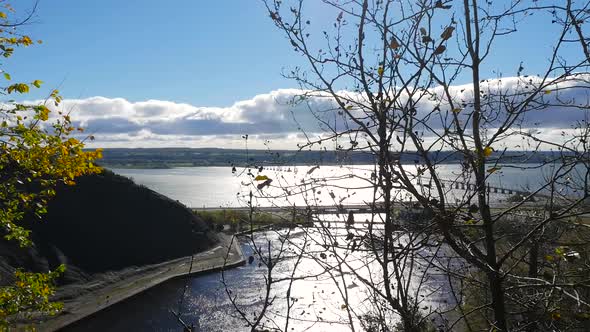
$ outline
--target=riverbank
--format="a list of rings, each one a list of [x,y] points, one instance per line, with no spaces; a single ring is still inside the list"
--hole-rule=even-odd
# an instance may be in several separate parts
[[[190,256],[180,258],[162,263],[139,267],[121,272],[125,276],[117,278],[117,271],[110,273],[112,282],[94,282],[83,285],[70,285],[59,290],[57,295],[64,304],[64,310],[56,316],[49,318],[34,325],[35,329],[39,331],[55,331],[117,303],[140,293],[152,287],[174,278],[191,276],[197,274],[241,265],[245,263],[245,259],[237,239],[221,235],[219,245],[209,250],[195,255],[193,261],[192,272],[188,274],[191,261]],[[228,256],[228,247],[230,248]]]

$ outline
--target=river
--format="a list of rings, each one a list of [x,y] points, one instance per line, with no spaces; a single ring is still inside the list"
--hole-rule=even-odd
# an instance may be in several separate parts
[[[117,173],[131,178],[137,182],[165,195],[177,200],[190,207],[227,207],[244,206],[247,194],[251,188],[252,178],[246,171],[239,169],[234,173],[230,167],[181,167],[169,169],[112,169]],[[301,187],[301,180],[306,179],[307,194],[295,195],[282,200],[278,199],[268,200],[260,197],[254,204],[260,206],[281,205],[285,206],[311,204],[331,205],[335,202],[330,193],[334,193],[337,200],[345,204],[357,204],[372,200],[372,185],[367,181],[371,179],[372,166],[364,165],[345,165],[343,166],[323,166],[313,169],[309,166],[285,167],[271,167],[262,171],[252,170],[253,175],[263,174],[273,180],[272,186],[294,188]],[[517,164],[515,165],[505,165],[499,170],[489,175],[489,181],[499,188],[527,191],[536,190],[541,180],[551,174],[552,166],[539,167],[531,164]],[[473,182],[461,178],[461,168],[458,164],[438,165],[438,171],[442,179],[461,182]],[[280,189],[272,188],[266,194],[284,194]],[[506,199],[510,192],[503,194],[492,197],[497,200]],[[409,171],[414,171],[414,167],[409,167]],[[421,180],[426,184],[428,178]],[[311,188],[315,189],[312,196]]]
[[[233,331],[248,330],[232,305],[221,282],[221,273],[214,272],[187,279],[176,279],[148,290],[127,300],[112,306],[68,327],[63,331],[181,331],[181,326],[169,310],[181,311],[183,320],[196,326],[198,331]],[[309,257],[303,259],[298,269],[298,276],[308,276],[294,283],[291,296],[296,301],[291,311],[294,318],[290,321],[289,330],[342,331],[348,329],[346,311],[342,309],[345,302],[349,303],[359,317],[371,311],[369,294],[353,271],[366,268],[364,276],[379,274],[379,267],[365,254],[352,256],[345,270],[328,273],[325,267]],[[189,167],[169,169],[113,169],[116,173],[131,177],[137,182],[192,207],[243,206],[245,197],[252,187],[252,176],[242,171],[233,172],[230,167]],[[371,189],[367,187],[366,179],[370,179],[372,170],[369,166],[324,166],[313,170],[309,167],[275,168],[254,172],[254,175],[262,174],[274,179],[274,183],[294,189],[304,185],[310,189],[281,199],[280,205],[304,204],[330,204],[337,200],[347,204],[363,203],[370,199]],[[263,293],[265,269],[253,253],[251,243],[242,242],[244,255],[256,258],[252,264],[226,271],[227,286],[238,299],[240,309],[250,314],[259,309]],[[493,181],[499,187],[506,187],[518,190],[529,190],[539,183],[539,178],[548,174],[548,169],[532,169],[524,171],[517,164],[493,174]],[[432,269],[419,295],[429,294],[420,305],[430,311],[453,305],[446,290],[444,275],[438,276]],[[271,308],[266,325],[272,327],[283,328],[286,322],[284,314],[287,307],[286,292],[289,283],[276,284],[273,293],[277,299]],[[271,231],[259,234],[254,242],[263,248],[269,240],[275,247],[283,234]],[[290,235],[294,245],[323,236],[295,228]],[[276,268],[276,276],[289,277],[295,258],[283,260]],[[456,179],[460,171],[459,165],[445,165],[442,170],[446,179]],[[327,251],[312,240],[308,252],[318,254]],[[274,203],[259,196],[254,205],[267,206]],[[281,193],[282,188],[269,188],[265,194]],[[341,280],[347,285],[338,289],[333,280]],[[494,196],[498,201],[508,198],[508,189],[505,194]],[[301,185],[303,177],[318,179]],[[328,185],[321,180],[326,178],[336,179]],[[340,292],[344,287],[347,291],[347,301]],[[432,256],[435,250],[430,248],[426,254]],[[180,298],[184,305],[179,309]],[[181,297],[186,284],[186,294]],[[355,321],[355,327],[360,327],[359,322]]]

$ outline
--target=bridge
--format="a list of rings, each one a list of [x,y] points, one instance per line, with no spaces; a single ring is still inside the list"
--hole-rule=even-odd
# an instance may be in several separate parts
[[[440,178],[437,180],[440,182],[443,189],[470,190],[475,190],[476,186],[475,184],[468,181],[451,180]],[[526,194],[527,192],[520,189],[511,188],[490,184],[486,184],[486,189],[488,193],[512,195],[519,194]],[[297,167],[284,166],[280,166],[269,166],[265,167],[266,170],[278,172],[292,172],[297,173],[298,171]],[[417,177],[417,186],[427,188],[433,187],[433,180],[429,177]]]
[[[351,211],[355,213],[364,213],[379,212],[382,208],[382,203],[377,202],[375,205],[363,203],[349,204],[340,204],[309,206],[305,205],[277,206],[259,206],[255,207],[256,211],[272,213],[278,213],[287,211],[310,212],[313,214],[336,214],[347,213]],[[529,192],[523,190],[492,185],[487,185],[486,190],[488,193],[502,196],[503,195],[507,198],[517,195],[528,196]],[[470,191],[475,191],[475,184],[468,182],[440,179],[442,188],[448,190],[457,190],[464,193]],[[246,212],[250,210],[248,207],[192,207],[191,209],[195,211],[241,211]],[[514,205],[503,200],[493,199],[489,204],[492,209],[501,209]],[[392,203],[394,209],[406,208],[420,205],[415,201],[396,201]],[[535,199],[541,202],[526,202],[526,206],[539,206],[544,204],[544,200],[550,198],[544,194],[534,194]],[[423,177],[417,180],[417,188],[433,189],[433,185],[431,181],[425,182]],[[451,202],[447,196],[447,206],[452,207],[458,206],[461,202]]]
[[[296,213],[299,215],[313,214],[311,215],[336,214],[346,214],[350,212],[357,213],[383,213],[383,209],[382,204],[370,205],[372,204],[345,204],[341,205],[327,205],[307,206],[303,205],[283,206],[260,206],[254,207],[253,211],[258,212],[278,214],[281,213]],[[250,211],[250,207],[202,207],[198,208],[191,208],[195,212],[203,211],[233,211],[246,213]],[[402,202],[396,201],[391,204],[394,210],[410,209],[414,207],[420,207],[419,203],[415,201],[410,201]],[[516,203],[496,202],[489,202],[490,209],[504,209],[514,205]],[[523,206],[529,208],[539,207],[544,206],[544,202],[526,202]],[[447,204],[448,207],[459,207],[455,204]]]
[[[253,211],[281,215],[287,220],[289,216],[340,215],[371,213],[384,213],[383,203],[377,202],[375,203],[363,203],[319,205],[263,206],[256,206]],[[439,179],[441,186],[447,193],[446,205],[450,208],[467,208],[465,200],[461,196],[467,193],[475,193],[476,187],[474,183],[464,180],[457,180]],[[516,195],[527,196],[531,193],[525,190],[500,186],[493,184],[486,184],[486,190],[490,197],[489,205],[492,210],[501,211],[513,206],[519,202],[508,202],[507,199]],[[535,200],[521,203],[520,210],[538,210],[544,207],[550,196],[540,193],[534,195]],[[418,202],[410,200],[400,200],[392,202],[392,208],[397,211],[407,211],[414,213],[422,207]],[[251,208],[242,206],[243,207],[213,207],[191,208],[195,211],[232,211],[248,213]],[[425,190],[431,190],[436,193],[432,179],[428,177],[417,177],[416,186]],[[286,167],[281,169],[277,166],[276,171],[292,172],[291,168]],[[453,203],[452,198],[458,198]]]

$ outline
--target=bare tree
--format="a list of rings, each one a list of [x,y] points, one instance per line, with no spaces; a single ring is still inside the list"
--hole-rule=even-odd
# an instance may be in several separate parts
[[[476,310],[462,311],[461,320],[480,313],[490,326],[502,331],[527,325],[518,323],[551,313],[546,324],[558,324],[560,303],[575,300],[577,311],[587,310],[587,304],[575,288],[586,288],[583,278],[574,280],[565,273],[558,273],[559,265],[539,258],[539,252],[554,250],[563,259],[564,249],[556,245],[575,229],[574,218],[587,212],[588,148],[587,101],[575,97],[586,93],[588,86],[588,53],[583,24],[588,12],[586,3],[538,5],[534,2],[514,1],[502,6],[474,1],[324,1],[335,14],[333,25],[319,36],[312,35],[312,22],[304,17],[304,1],[265,1],[269,14],[279,29],[283,31],[294,49],[308,61],[309,71],[295,69],[287,74],[302,85],[301,103],[328,98],[334,106],[328,109],[309,107],[327,133],[317,139],[308,139],[302,150],[335,140],[337,150],[344,152],[368,152],[376,158],[374,175],[366,179],[375,190],[374,200],[366,203],[380,208],[369,223],[372,256],[382,267],[382,283],[374,289],[401,318],[405,330],[415,330],[417,326],[400,269],[396,256],[399,252],[408,253],[402,261],[416,259],[420,244],[395,249],[397,221],[395,217],[397,193],[405,192],[428,213],[431,224],[421,232],[424,238],[437,237],[468,265],[464,271],[446,270],[453,279],[485,291],[484,301]],[[546,67],[541,74],[527,76],[523,64],[512,78],[483,78],[481,67],[495,53],[498,42],[511,36],[534,14],[546,16],[556,27]],[[494,179],[512,167],[542,169],[546,178],[539,178],[532,190],[514,190],[521,200],[500,202],[493,191],[512,191],[494,185]],[[536,130],[535,116],[549,111],[570,113],[577,122],[556,141],[546,139],[543,132]],[[445,160],[460,160],[461,171],[450,176],[444,169]],[[384,224],[378,253],[375,249],[374,217]],[[509,166],[506,162],[523,161],[536,158],[539,162],[530,166]],[[538,276],[540,271],[555,276],[549,280]],[[581,54],[572,54],[571,49],[576,44]],[[325,43],[319,49],[316,37]],[[407,165],[410,154],[416,162]],[[467,80],[471,83],[462,86],[456,84]],[[541,298],[545,299],[544,308],[539,307]],[[458,193],[459,184],[467,190]]]
[[[278,179],[255,191],[257,197],[272,198],[277,206],[306,205],[304,215],[312,215],[314,227],[304,228],[309,240],[324,251],[318,252],[308,246],[299,247],[298,255],[322,267],[322,275],[331,279],[341,295],[343,317],[350,329],[393,330],[396,321],[404,331],[421,331],[435,324],[444,329],[530,330],[580,327],[580,322],[590,311],[588,293],[588,231],[583,216],[588,213],[589,156],[587,119],[590,60],[583,25],[589,13],[587,1],[545,2],[514,0],[501,5],[473,0],[396,0],[320,1],[335,18],[322,29],[314,27],[321,24],[305,17],[305,0],[264,1],[271,19],[309,66],[307,71],[297,67],[285,73],[301,85],[301,94],[293,102],[306,105],[325,132],[319,133],[304,132],[307,141],[299,146],[301,151],[333,145],[344,163],[366,153],[374,164],[314,176],[318,166],[307,168],[295,182]],[[482,69],[500,50],[499,43],[516,37],[519,27],[538,16],[552,28],[543,42],[551,45],[543,61],[543,72],[528,76],[522,62],[512,77],[504,77]],[[573,119],[569,128],[552,137],[538,128],[551,129],[549,112]],[[426,298],[444,290],[449,303],[436,308],[425,306]],[[357,281],[361,283],[365,301],[371,305],[361,309],[350,297]],[[365,221],[346,214],[352,194],[365,195],[356,208]],[[532,184],[501,185],[502,178],[512,182],[520,174],[534,174]],[[321,217],[326,204],[335,206],[336,219]],[[345,227],[335,227],[343,220]]]

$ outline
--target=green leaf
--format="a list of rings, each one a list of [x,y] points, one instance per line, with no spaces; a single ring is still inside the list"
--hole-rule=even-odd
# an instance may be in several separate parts
[[[4,74],[3,74],[6,79],[7,80],[11,80],[11,78],[10,74],[9,74],[5,72]]]
[[[563,256],[565,252],[564,248],[562,247],[559,247],[555,248],[555,253],[560,256]]]
[[[42,83],[44,83],[40,80],[36,80],[31,83],[35,86],[35,87],[40,88]]]
[[[23,83],[19,83],[11,85],[7,89],[7,91],[9,94],[13,92],[14,91],[21,93],[28,93],[29,91],[29,87],[27,84]]]

